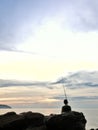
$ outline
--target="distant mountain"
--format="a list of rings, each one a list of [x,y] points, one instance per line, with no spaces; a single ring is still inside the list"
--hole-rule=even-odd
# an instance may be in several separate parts
[[[10,106],[6,105],[0,104],[0,109],[12,108]]]
[[[89,72],[87,71],[80,71],[78,72],[69,74],[69,75],[58,80],[54,83],[52,84],[64,84],[69,87],[73,88],[85,86],[88,87],[98,87],[98,71]]]

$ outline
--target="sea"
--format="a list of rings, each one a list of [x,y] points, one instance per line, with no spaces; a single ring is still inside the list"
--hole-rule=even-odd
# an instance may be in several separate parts
[[[37,112],[41,113],[45,115],[56,114],[60,114],[60,109],[58,108],[13,108],[11,109],[0,109],[0,115],[4,114],[8,112],[14,111],[15,112],[18,114],[22,113],[23,112],[29,112],[27,111]],[[98,109],[96,108],[97,109],[92,108],[94,109],[90,109],[86,108],[86,109],[81,108],[83,109],[78,108],[80,109],[74,109],[76,110],[74,111],[83,112],[84,115],[87,121],[86,128],[86,130],[90,130],[92,128],[96,129],[97,127],[98,129]]]

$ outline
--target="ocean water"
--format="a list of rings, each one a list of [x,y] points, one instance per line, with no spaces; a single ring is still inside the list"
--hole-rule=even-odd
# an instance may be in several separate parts
[[[0,109],[0,115],[5,113],[13,111],[17,113],[18,114],[24,112],[32,111],[33,112],[37,112],[41,113],[45,115],[56,114],[60,114],[60,109],[56,108],[13,108],[11,109]],[[83,112],[83,113],[85,116],[87,120],[86,129],[89,130],[92,128],[96,129],[97,127],[98,129],[98,109],[75,109],[75,111],[82,112]]]

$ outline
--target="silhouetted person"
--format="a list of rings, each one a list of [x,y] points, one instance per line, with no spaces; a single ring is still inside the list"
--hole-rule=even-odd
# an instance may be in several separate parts
[[[65,98],[64,103],[65,104],[62,108],[62,109],[61,113],[70,112],[71,110],[71,108],[68,104],[68,100],[66,99]]]

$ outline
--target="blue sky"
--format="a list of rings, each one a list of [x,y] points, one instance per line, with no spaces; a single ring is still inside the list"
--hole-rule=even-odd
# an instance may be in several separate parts
[[[98,61],[97,59],[98,51],[98,1],[96,0],[49,0],[14,0],[1,0],[0,3],[0,79],[1,83],[0,90],[0,99],[1,103],[4,103],[13,105],[26,104],[27,100],[31,100],[30,104],[34,104],[35,106],[39,106],[42,104],[45,108],[48,104],[49,107],[55,107],[54,103],[60,103],[61,100],[56,98],[51,98],[55,96],[54,95],[62,97],[62,91],[57,92],[59,87],[57,84],[55,91],[51,92],[50,88],[54,88],[49,83],[56,80],[62,76],[66,77],[69,73],[75,73],[79,71],[86,71],[89,75],[91,71],[92,72],[97,72],[98,68]],[[78,84],[78,79],[76,85],[71,80],[72,88],[78,85],[80,86],[76,90],[72,91],[71,87],[68,91],[70,97],[92,96],[97,98],[95,92],[98,88],[93,86],[95,82],[95,75],[91,84],[85,83],[84,75],[82,84]],[[87,92],[83,95],[81,95],[81,91],[85,91]],[[32,100],[32,94],[34,94],[34,99]],[[85,88],[81,90],[81,85]],[[94,93],[90,94],[93,89]],[[35,103],[36,100],[39,100],[39,102]],[[28,99],[24,100],[25,96]],[[44,94],[47,92],[48,96]],[[89,85],[89,90],[87,85]],[[17,97],[19,98],[17,101]],[[81,96],[77,95],[80,94]],[[17,102],[20,101],[20,103]]]

